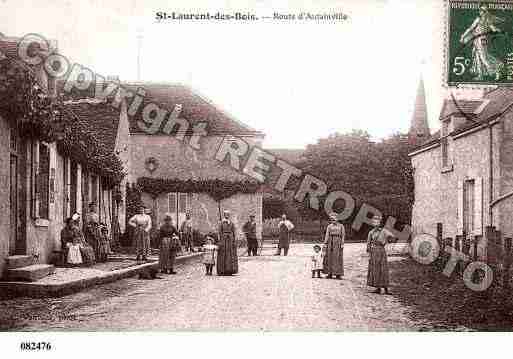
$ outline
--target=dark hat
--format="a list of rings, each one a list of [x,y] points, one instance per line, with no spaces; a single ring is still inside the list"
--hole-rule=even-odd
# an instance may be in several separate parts
[[[314,249],[318,249],[321,250],[321,246],[317,244],[313,246]]]

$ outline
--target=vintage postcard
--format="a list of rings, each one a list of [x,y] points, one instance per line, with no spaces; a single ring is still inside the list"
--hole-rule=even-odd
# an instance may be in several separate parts
[[[208,356],[230,335],[286,333],[306,336],[292,345],[299,355],[317,355],[339,340],[372,352],[390,344],[394,357],[404,342],[368,344],[372,339],[360,333],[512,331],[513,143],[513,1],[434,0],[208,1],[4,0],[0,2],[0,330],[0,345],[15,352],[62,353],[126,349],[128,357],[145,348],[163,349],[140,341],[171,338],[183,344],[177,346]],[[236,353],[257,354],[266,347],[249,340]],[[212,347],[194,335],[180,336],[191,332],[211,334]],[[325,346],[308,340],[328,332],[332,335]],[[477,355],[488,346],[459,345]],[[102,332],[102,336],[81,336],[77,332]]]

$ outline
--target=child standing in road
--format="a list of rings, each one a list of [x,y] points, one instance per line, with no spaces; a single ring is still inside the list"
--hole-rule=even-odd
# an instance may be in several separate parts
[[[312,267],[312,278],[315,278],[316,273],[317,274],[317,278],[321,278],[321,272],[323,268],[323,255],[321,250],[321,246],[320,246],[316,244],[313,248],[314,252],[312,256],[311,255]]]
[[[205,264],[206,270],[206,275],[212,275],[212,271],[214,266],[216,262],[217,250],[218,246],[214,244],[214,241],[212,237],[208,236],[206,238],[206,243],[203,247],[204,252],[203,257],[203,263]]]

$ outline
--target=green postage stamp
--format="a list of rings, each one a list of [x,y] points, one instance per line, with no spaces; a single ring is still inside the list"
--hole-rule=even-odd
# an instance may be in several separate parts
[[[492,2],[461,0],[449,0],[448,5],[447,64],[447,82],[449,86],[455,86],[463,84],[513,86],[513,2]]]

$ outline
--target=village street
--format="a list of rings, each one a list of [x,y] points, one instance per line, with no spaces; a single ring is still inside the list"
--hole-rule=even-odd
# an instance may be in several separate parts
[[[205,276],[203,264],[196,262],[177,267],[178,276],[162,275],[163,279],[143,280],[132,278],[96,287],[90,290],[60,298],[46,299],[32,299],[22,298],[0,301],[0,329],[22,330],[210,330],[374,330],[420,330],[432,327],[424,320],[416,319],[409,307],[394,294],[388,296],[370,293],[371,289],[365,286],[367,263],[364,244],[345,244],[346,274],[343,280],[311,279],[309,257],[312,245],[294,244],[288,257],[273,256],[272,248],[266,248],[260,257],[241,257],[239,263],[239,274],[232,277]],[[390,256],[391,267],[409,260],[402,256]],[[392,269],[392,292],[402,286],[394,277]]]

